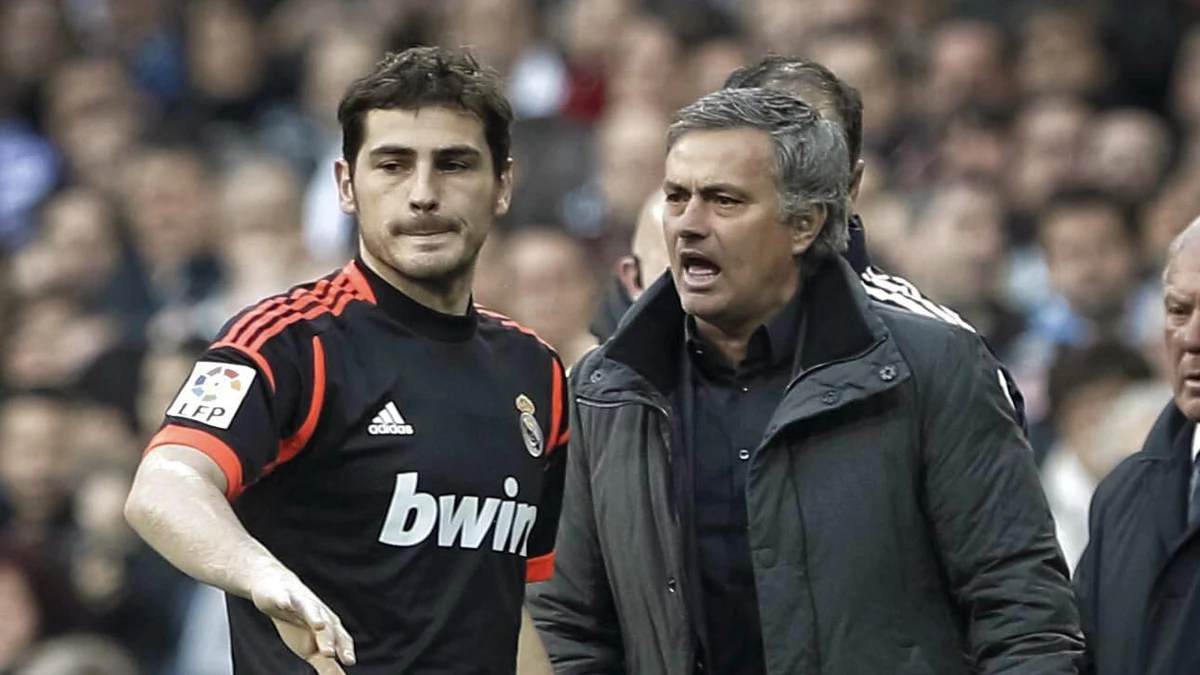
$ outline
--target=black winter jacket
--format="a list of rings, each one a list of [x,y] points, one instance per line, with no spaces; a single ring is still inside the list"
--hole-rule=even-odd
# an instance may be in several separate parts
[[[1087,662],[1082,671],[1088,675],[1182,675],[1200,672],[1200,529],[1186,526],[1187,499],[1192,462],[1191,445],[1195,424],[1186,419],[1173,402],[1168,405],[1149,434],[1141,451],[1126,459],[1103,480],[1092,499],[1089,544],[1077,568],[1075,580],[1085,632],[1088,639]]]
[[[965,675],[969,673],[1072,674],[1083,647],[1074,600],[1031,452],[1016,421],[995,362],[978,336],[964,329],[871,302],[847,263],[829,261],[803,284],[805,323],[797,353],[795,375],[750,461],[746,486],[749,538],[756,581],[767,671],[771,675]],[[698,670],[699,605],[684,532],[688,505],[677,503],[672,481],[685,481],[671,394],[677,384],[685,318],[669,274],[658,281],[627,314],[613,339],[587,356],[572,372],[572,435],[554,578],[531,589],[530,609],[559,675],[593,674],[692,675]]]

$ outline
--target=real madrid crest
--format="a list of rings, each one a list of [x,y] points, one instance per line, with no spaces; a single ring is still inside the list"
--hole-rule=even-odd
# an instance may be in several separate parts
[[[519,394],[515,401],[516,408],[520,413],[519,423],[522,439],[528,452],[534,457],[540,457],[544,451],[544,438],[541,430],[534,415],[536,409],[531,399],[524,394]]]

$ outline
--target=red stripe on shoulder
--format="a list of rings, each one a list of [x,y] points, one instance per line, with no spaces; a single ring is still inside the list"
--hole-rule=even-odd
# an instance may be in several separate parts
[[[352,261],[343,268],[342,273],[348,277],[357,294],[364,300],[372,304],[377,304],[376,298],[365,276],[359,267],[356,261]]]
[[[266,377],[273,391],[275,387],[275,376],[269,363],[262,353],[262,347],[269,340],[297,321],[303,310],[315,302],[322,312],[326,311],[322,304],[348,284],[343,274],[339,273],[332,278],[322,279],[311,289],[297,289],[288,296],[263,303],[262,307],[247,313],[235,326],[238,334],[232,329],[226,333],[226,337],[213,344],[211,348],[230,348],[252,359]]]
[[[319,336],[314,335],[312,339],[313,361],[313,381],[312,394],[305,420],[297,432],[280,443],[280,450],[276,459],[264,468],[262,476],[268,475],[279,466],[288,462],[295,458],[311,439],[320,417],[325,399],[326,379],[326,365],[323,345]]]
[[[211,345],[210,349],[230,348],[238,352],[253,360],[256,365],[266,378],[273,393],[276,386],[274,373],[270,364],[260,351],[253,351],[242,345],[226,341],[220,341]]]
[[[254,350],[259,350],[272,337],[278,334],[293,324],[303,321],[315,319],[325,314],[340,315],[352,300],[364,300],[353,288],[349,279],[343,275],[339,275],[331,290],[319,298],[314,298],[316,304],[304,310],[297,309],[291,314],[283,317],[268,329],[261,332],[250,346]]]
[[[291,326],[306,318],[314,318],[328,312],[331,301],[342,294],[350,292],[347,280],[340,274],[318,292],[317,289],[290,304],[286,311],[279,314],[270,324],[263,327],[255,334],[246,336],[251,350],[258,351],[272,338],[278,335]]]
[[[534,338],[550,352],[552,364],[552,406],[549,435],[547,439],[550,444],[548,451],[560,447],[570,436],[565,433],[563,395],[563,374],[562,365],[555,349],[531,329],[502,314],[487,309],[479,305],[475,305],[476,311],[480,314],[498,321],[502,326],[517,330]],[[560,431],[564,432],[560,437]]]
[[[552,353],[556,355],[556,350],[533,330],[520,324],[511,318],[499,313],[484,308],[476,304],[476,311],[480,314],[496,320],[503,326],[515,329],[534,338]]]
[[[316,298],[323,297],[336,279],[321,279],[312,289],[297,289],[291,295],[268,311],[263,312],[236,337],[230,336],[229,341],[238,344],[249,346],[260,333],[278,319],[310,303]]]
[[[265,302],[249,312],[230,329],[223,338],[212,345],[211,349],[228,348],[235,350],[253,360],[266,377],[273,392],[275,388],[275,376],[270,364],[261,352],[261,344],[256,339],[252,344],[248,340],[277,318],[284,316],[298,305],[302,306],[311,300],[306,299],[326,292],[331,283],[332,279],[323,279],[311,290],[299,288],[286,297],[279,297]],[[279,333],[275,330],[270,335]]]
[[[304,289],[294,289],[290,295],[282,294],[264,300],[249,309],[227,330],[223,334],[220,339],[224,341],[235,342],[252,323],[256,323],[266,315],[274,312],[291,300],[304,293]]]
[[[552,405],[550,433],[548,438],[551,444],[548,450],[552,450],[562,445],[559,441],[560,431],[564,429],[563,418],[564,411],[563,400],[563,376],[562,367],[557,357],[552,357]]]

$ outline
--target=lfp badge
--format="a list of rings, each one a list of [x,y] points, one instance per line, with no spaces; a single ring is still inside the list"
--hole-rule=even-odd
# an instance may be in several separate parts
[[[193,383],[192,393],[203,402],[211,402],[217,400],[222,389],[227,388],[235,392],[241,392],[244,388],[238,372],[229,366],[216,366],[206,373],[197,376]]]
[[[202,361],[196,364],[185,386],[168,409],[168,416],[188,419],[221,429],[228,429],[249,390],[256,375],[255,369],[241,365]]]

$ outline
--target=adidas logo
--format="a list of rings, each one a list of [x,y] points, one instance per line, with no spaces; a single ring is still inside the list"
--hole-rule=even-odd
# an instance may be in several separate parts
[[[414,428],[405,421],[395,403],[390,401],[375,415],[367,429],[369,435],[414,435]]]

